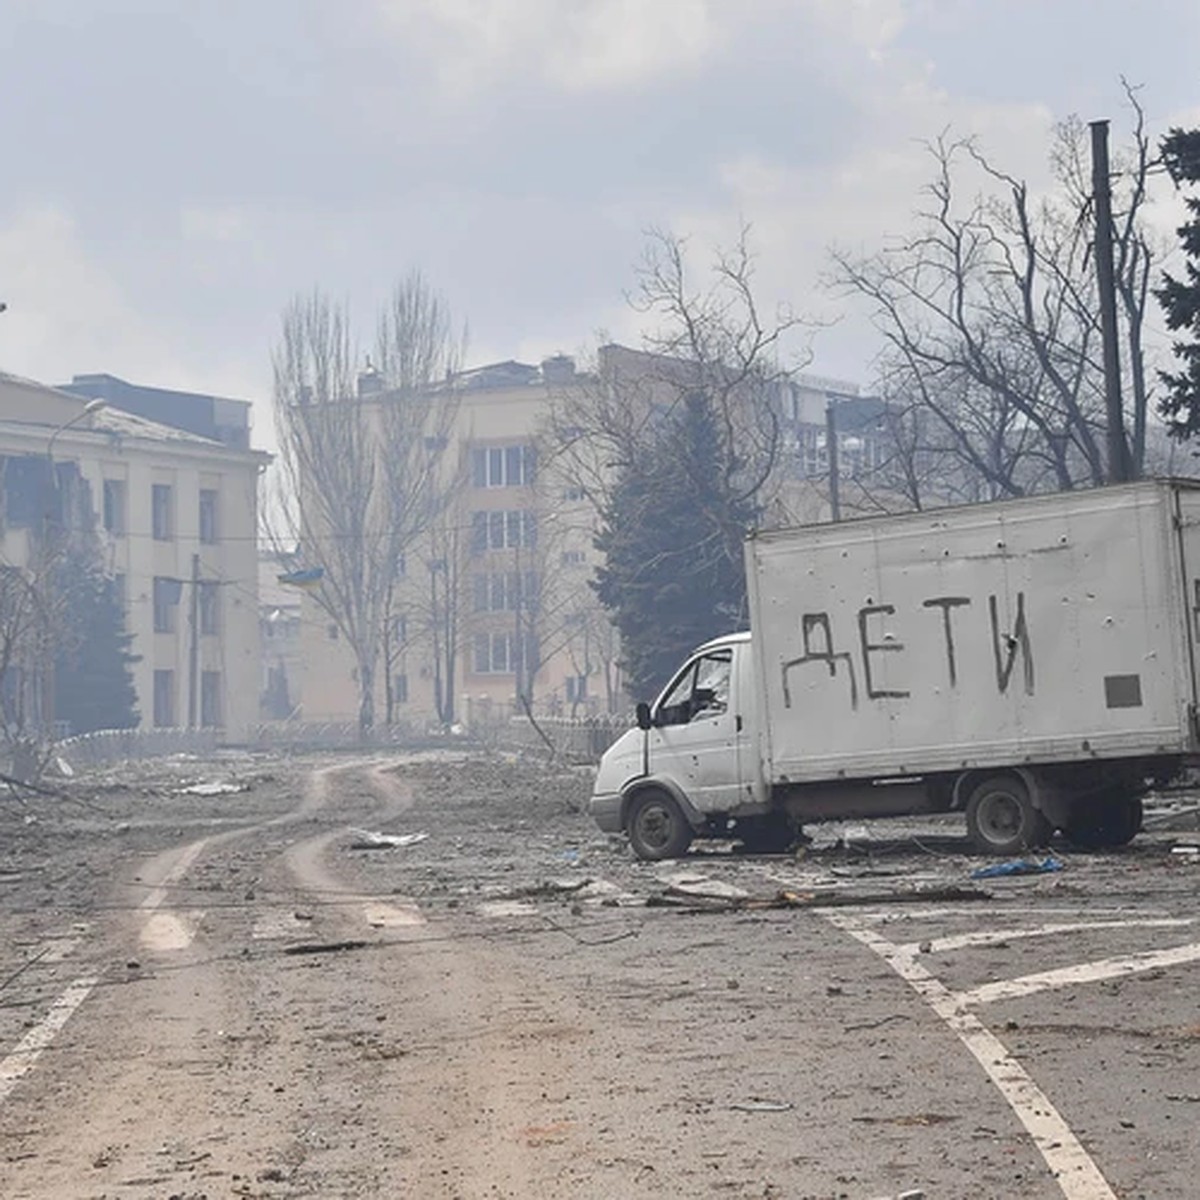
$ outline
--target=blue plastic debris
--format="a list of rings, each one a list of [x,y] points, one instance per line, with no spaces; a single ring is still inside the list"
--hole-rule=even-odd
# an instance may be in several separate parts
[[[1013,860],[982,867],[972,872],[971,878],[977,879],[1057,872],[1064,869],[1065,864],[1056,858],[1048,857],[1040,862],[1027,860]]]

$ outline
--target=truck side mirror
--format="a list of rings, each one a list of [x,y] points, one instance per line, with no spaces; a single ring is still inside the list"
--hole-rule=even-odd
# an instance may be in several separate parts
[[[635,709],[636,726],[642,731],[649,730],[652,726],[649,703],[643,702],[638,702]]]

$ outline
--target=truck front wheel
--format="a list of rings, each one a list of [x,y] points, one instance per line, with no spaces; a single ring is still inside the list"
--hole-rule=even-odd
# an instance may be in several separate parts
[[[668,793],[656,789],[643,792],[634,798],[629,809],[627,828],[631,846],[639,859],[654,861],[681,857],[688,849],[693,839],[693,831],[678,804]]]
[[[983,781],[972,793],[966,808],[966,819],[969,836],[977,849],[986,854],[1007,855],[1044,845],[1049,839],[1053,827],[1034,805],[1023,783],[1014,776],[996,776]]]

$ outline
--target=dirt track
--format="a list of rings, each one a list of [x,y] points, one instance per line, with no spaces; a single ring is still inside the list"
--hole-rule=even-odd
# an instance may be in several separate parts
[[[173,764],[72,782],[69,799],[3,803],[0,869],[0,1195],[18,1197],[428,1196],[433,1197],[881,1197],[921,1188],[927,1197],[1187,1197],[1200,1157],[1193,1140],[1200,1044],[1194,856],[1170,853],[1183,834],[1153,834],[1123,855],[1060,855],[1065,871],[986,883],[988,898],[914,903],[913,889],[982,889],[955,828],[873,829],[838,847],[829,829],[802,860],[709,853],[654,868],[636,863],[582,815],[586,776],[503,762],[326,759]],[[1024,1110],[971,1054],[969,1039],[903,971],[920,968],[999,1045],[1005,1078],[1026,1078],[1041,1098]],[[189,779],[242,782],[248,790],[209,796],[178,793]],[[376,833],[425,836],[391,848],[361,849]]]

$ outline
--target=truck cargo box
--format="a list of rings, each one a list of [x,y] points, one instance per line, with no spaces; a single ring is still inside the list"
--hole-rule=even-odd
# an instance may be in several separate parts
[[[974,767],[1193,754],[1197,750],[1195,641],[1200,613],[1200,486],[1178,481],[1153,481],[1023,499],[758,533],[745,546],[760,708],[759,753],[769,783],[925,774]]]

